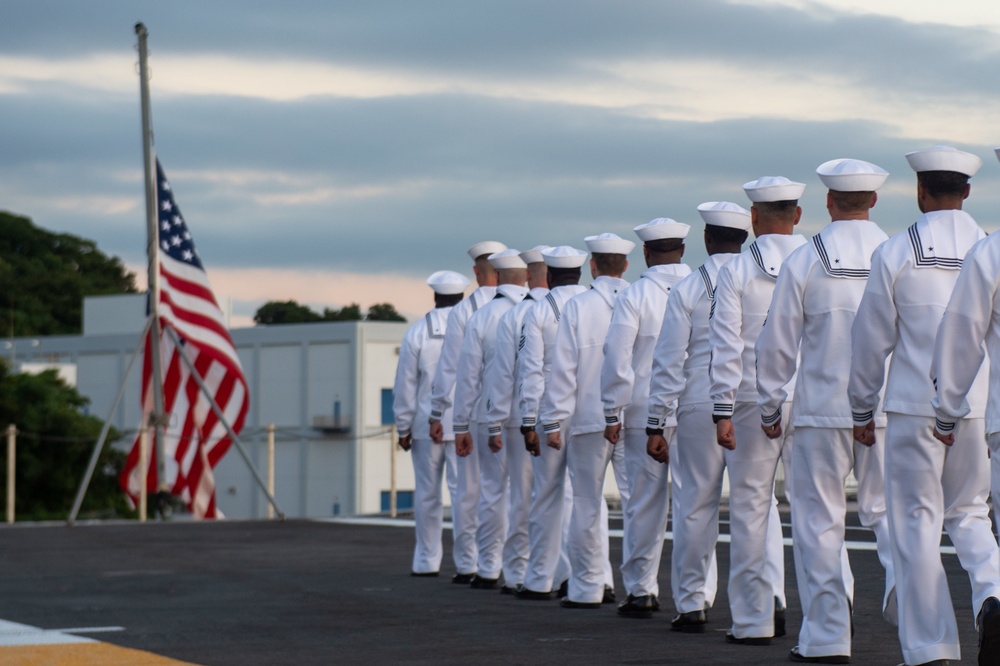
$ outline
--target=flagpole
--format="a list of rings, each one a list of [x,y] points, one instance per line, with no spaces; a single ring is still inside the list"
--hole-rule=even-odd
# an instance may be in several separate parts
[[[153,391],[153,408],[149,424],[154,426],[154,447],[157,463],[158,495],[161,502],[165,499],[164,495],[168,490],[164,448],[165,434],[164,429],[165,421],[160,346],[161,330],[158,312],[160,285],[159,279],[158,202],[156,160],[153,142],[147,54],[148,31],[143,23],[136,23],[135,28],[138,40],[142,127],[147,227],[148,289],[151,324],[150,328],[152,353]],[[142,483],[145,484],[147,471],[142,470]]]

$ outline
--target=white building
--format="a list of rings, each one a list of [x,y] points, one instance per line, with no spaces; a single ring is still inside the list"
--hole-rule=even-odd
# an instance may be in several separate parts
[[[266,479],[266,428],[269,423],[276,425],[275,498],[287,517],[322,517],[374,513],[384,510],[390,488],[390,428],[383,425],[383,400],[388,396],[389,406],[400,341],[408,325],[400,323],[358,321],[251,327],[231,331],[249,386],[251,400],[249,413],[241,438],[260,475]],[[74,367],[77,389],[90,400],[90,414],[106,418],[123,380],[127,391],[111,419],[118,430],[132,434],[141,422],[140,393],[141,358],[136,361],[126,379],[125,372],[138,347],[145,318],[145,295],[85,298],[83,335],[12,339],[7,342],[6,357],[28,372],[42,364],[59,364],[70,377]],[[267,501],[234,445],[215,469],[218,506],[228,518],[254,518],[267,516]],[[403,507],[414,484],[408,454],[399,452],[397,481]]]

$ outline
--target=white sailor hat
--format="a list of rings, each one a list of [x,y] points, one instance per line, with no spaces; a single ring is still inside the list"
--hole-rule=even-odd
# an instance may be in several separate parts
[[[547,266],[555,268],[580,268],[586,260],[588,253],[569,246],[564,245],[549,248],[542,251],[542,257]]]
[[[686,238],[690,230],[690,225],[678,222],[670,218],[657,218],[644,224],[637,226],[633,230],[642,241],[651,241],[665,239],[682,239]]]
[[[507,250],[507,246],[502,243],[494,241],[484,241],[474,244],[468,251],[469,256],[474,260],[475,260],[484,255],[489,255]]]
[[[539,245],[520,253],[521,259],[527,264],[543,262],[542,252],[550,248],[550,246],[544,245]]]
[[[960,173],[970,177],[974,176],[982,165],[982,160],[976,155],[947,146],[939,145],[926,150],[913,152],[906,154],[906,158],[914,172],[937,171],[948,171]]]
[[[819,178],[828,189],[843,192],[872,192],[878,190],[884,183],[888,176],[888,172],[874,164],[862,160],[842,158],[825,162],[816,169]]]
[[[442,270],[434,273],[427,279],[427,283],[433,290],[436,294],[449,295],[463,293],[471,282],[463,275],[454,271]]]
[[[698,205],[697,209],[706,225],[725,227],[746,231],[751,229],[751,215],[749,211],[734,203],[726,201],[710,201]]]
[[[527,264],[522,259],[518,250],[511,248],[489,255],[488,259],[493,267],[498,270],[510,269],[527,268]]]
[[[787,201],[797,201],[801,196],[805,188],[805,184],[792,181],[782,176],[766,176],[744,184],[743,188],[750,201],[755,203]]]
[[[593,236],[588,236],[584,240],[591,253],[596,253],[619,254],[626,255],[635,247],[635,243],[621,238],[615,234],[611,233],[604,233]]]

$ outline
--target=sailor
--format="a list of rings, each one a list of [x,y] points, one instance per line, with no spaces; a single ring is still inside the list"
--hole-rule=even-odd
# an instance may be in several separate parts
[[[496,295],[497,273],[488,260],[489,255],[507,249],[504,244],[494,241],[484,241],[475,244],[467,252],[474,262],[473,269],[478,286],[470,296],[454,307],[450,315],[439,362],[432,384],[430,426],[430,437],[437,443],[444,442],[443,415],[452,405],[456,369],[465,333],[466,326],[473,313]],[[467,456],[457,460],[457,500],[452,501],[453,544],[456,573],[451,582],[459,584],[470,584],[475,574],[477,559],[476,534],[478,526],[479,477],[478,458]]]
[[[633,229],[643,244],[643,255],[647,268],[639,280],[623,289],[615,303],[604,347],[604,357],[601,373],[601,394],[606,424],[604,435],[609,442],[623,449],[629,488],[629,500],[624,515],[624,540],[630,557],[622,563],[621,574],[627,597],[617,608],[619,616],[635,618],[649,618],[659,607],[658,576],[670,500],[668,467],[653,460],[647,455],[645,427],[647,418],[650,374],[653,360],[653,350],[660,332],[665,309],[675,285],[691,272],[690,267],[681,262],[690,226],[668,218],[658,218]],[[672,571],[671,584],[676,579]]]
[[[414,469],[414,508],[416,543],[411,572],[413,576],[438,577],[442,556],[442,532],[443,516],[442,481],[446,468],[448,477],[455,477],[455,455],[450,410],[442,415],[443,443],[436,444],[430,439],[429,426],[431,383],[437,366],[450,312],[455,304],[461,301],[470,280],[455,271],[437,271],[428,278],[427,283],[433,290],[435,307],[407,329],[401,344],[393,391],[393,411],[401,449],[411,452]],[[454,501],[453,485],[449,483],[450,493]]]
[[[647,454],[660,463],[671,466],[673,507],[672,588],[677,615],[671,622],[671,630],[689,633],[705,633],[708,610],[714,603],[718,580],[715,550],[719,532],[719,509],[725,470],[724,450],[715,443],[715,428],[711,420],[713,406],[710,398],[709,363],[711,356],[709,340],[709,316],[719,269],[739,253],[751,229],[751,213],[735,203],[713,201],[698,205],[698,211],[705,223],[704,240],[708,258],[698,269],[675,286],[668,301],[659,337],[653,354],[647,427]],[[767,556],[777,553],[779,565],[783,564],[783,548],[780,530],[768,530]],[[767,573],[782,571],[784,566],[767,566]],[[782,581],[771,581],[777,590],[784,590]],[[777,508],[772,504],[773,520],[778,521]]]
[[[532,458],[523,445],[519,429],[522,421],[516,401],[519,358],[518,349],[524,316],[531,307],[545,298],[548,293],[547,269],[541,253],[550,246],[540,245],[519,254],[527,266],[528,296],[501,316],[497,325],[495,352],[486,368],[483,382],[488,411],[486,417],[489,430],[489,449],[496,451],[504,450],[509,480],[508,530],[502,554],[504,582],[501,593],[512,594],[523,587],[530,547],[529,542],[528,516],[532,494]]]
[[[768,646],[774,636],[784,635],[784,603],[765,571],[767,532],[781,528],[771,520],[776,467],[786,447],[791,448],[789,428],[772,440],[762,432],[757,404],[755,342],[766,317],[776,279],[786,256],[807,241],[803,236],[792,233],[802,214],[798,201],[806,185],[770,175],[744,184],[744,190],[751,202],[751,223],[757,240],[720,268],[710,326],[712,400],[717,442],[724,448],[730,483],[731,559],[729,585],[729,598],[733,624],[725,638],[732,643]],[[794,482],[786,473],[786,491],[794,508]]]
[[[519,345],[518,368],[519,407],[522,418],[520,429],[526,450],[532,457],[532,496],[528,519],[529,541],[529,556],[523,588],[515,593],[519,599],[546,600],[555,598],[569,578],[570,569],[566,543],[572,499],[566,462],[566,451],[540,445],[541,426],[537,418],[546,380],[549,375],[558,322],[567,301],[586,290],[579,282],[588,253],[569,246],[557,246],[541,252],[547,268],[547,280],[550,290],[544,299],[530,306],[524,317]]]
[[[1000,485],[996,483],[997,462],[1000,458],[1000,359],[1000,331],[996,326],[1000,309],[1000,235],[993,233],[972,247],[967,254],[939,328],[931,365],[931,375],[937,389],[932,403],[936,416],[935,437],[949,447],[937,457],[944,460],[942,479],[952,482],[961,479],[961,485],[949,490],[959,489],[962,494],[975,493],[973,500],[958,499],[963,506],[977,505],[975,522],[982,523],[982,451],[978,443],[956,447],[956,424],[971,414],[971,408],[966,399],[980,371],[985,352],[989,354],[989,387],[985,415],[985,429],[991,462],[994,505]],[[974,608],[981,608],[977,618],[980,639],[979,664],[1000,663],[1000,602],[997,597],[997,578],[993,578],[993,591],[975,589]],[[990,595],[979,607],[975,602],[985,595]],[[976,535],[978,544],[982,531],[981,524]],[[988,551],[991,545],[982,540],[982,546]],[[995,551],[987,556],[995,561],[997,556]],[[995,152],[1000,159],[1000,147]],[[949,473],[953,468],[958,476]]]
[[[573,503],[569,529],[568,546],[571,570],[567,596],[560,603],[565,608],[595,608],[614,601],[613,588],[609,584],[608,570],[607,509],[603,493],[607,468],[617,447],[604,437],[605,422],[600,394],[600,378],[604,346],[614,304],[619,294],[628,284],[621,276],[628,267],[627,255],[635,244],[609,232],[584,238],[592,256],[590,264],[594,280],[590,289],[567,302],[560,319],[540,414],[548,447],[559,449],[563,447],[562,432],[568,420],[567,462],[573,491]],[[622,484],[623,508],[627,511],[627,485]]]
[[[986,234],[961,208],[970,191],[969,180],[982,165],[978,156],[944,145],[906,155],[917,176],[917,204],[923,214],[909,229],[889,239],[875,253],[867,285],[852,330],[852,361],[848,389],[856,439],[870,445],[875,439],[874,411],[879,407],[879,392],[885,379],[885,479],[889,525],[895,572],[899,638],[906,665],[960,659],[959,635],[939,551],[942,525],[947,531],[972,582],[973,613],[989,611],[987,600],[1000,594],[1000,560],[988,517],[986,498],[989,489],[984,422],[987,385],[985,372],[963,384],[969,389],[963,408],[970,411],[950,430],[956,445],[946,448],[933,435],[935,420],[931,366],[937,332],[967,251]],[[950,350],[948,354],[977,354],[978,345]],[[882,370],[889,353],[893,356],[886,379]],[[967,312],[956,318],[965,327],[971,322]],[[979,663],[1000,663],[993,647],[991,659]],[[942,433],[951,424],[937,424]],[[991,617],[988,626],[995,627],[996,620]]]
[[[860,524],[874,531],[879,558],[886,572],[885,602],[893,586],[893,571],[884,490],[884,446],[881,439],[869,446],[854,441],[847,385],[851,355],[851,330],[871,266],[871,255],[888,237],[868,216],[889,173],[874,164],[854,159],[835,159],[822,164],[815,170],[828,190],[826,204],[832,222],[786,259],[776,282],[768,317],[756,344],[758,401],[764,433],[773,438],[781,435],[782,407],[789,396],[784,386],[799,372],[795,388],[793,475],[797,508],[792,511],[794,560],[803,616],[797,646],[789,653],[792,662],[849,663],[851,654],[853,575],[845,581],[842,554],[845,543],[846,499],[843,486],[852,470],[858,482],[857,501]],[[884,428],[884,414],[880,414],[875,426]]]
[[[496,297],[481,307],[469,318],[456,371],[453,423],[456,451],[459,457],[479,457],[480,494],[478,506],[477,551],[477,572],[470,584],[473,589],[493,589],[498,587],[502,566],[502,552],[507,533],[508,487],[506,456],[498,450],[492,450],[488,444],[487,401],[482,398],[484,390],[483,375],[495,351],[497,324],[501,316],[523,300],[527,294],[527,266],[516,249],[508,249],[488,256],[489,261],[499,275]]]

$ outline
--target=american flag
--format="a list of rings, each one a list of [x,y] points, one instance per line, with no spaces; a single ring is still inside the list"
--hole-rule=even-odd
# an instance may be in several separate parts
[[[196,518],[223,517],[216,505],[213,469],[229,448],[232,442],[180,355],[191,360],[235,433],[239,433],[244,424],[249,404],[248,388],[237,354],[188,229],[173,196],[170,186],[157,160],[160,295],[157,311],[163,331],[159,343],[165,414],[169,417],[164,444],[168,486],[172,494],[181,498]],[[121,485],[134,504],[138,501],[140,488],[139,441],[137,437],[120,478]],[[146,336],[142,378],[143,424],[153,409],[153,345],[151,333]],[[151,449],[149,467],[145,475],[148,492],[153,493],[158,487],[156,453]],[[166,330],[173,328],[182,343],[178,348]]]

